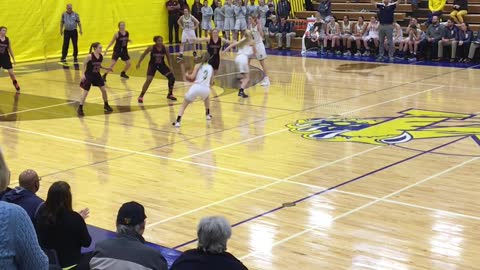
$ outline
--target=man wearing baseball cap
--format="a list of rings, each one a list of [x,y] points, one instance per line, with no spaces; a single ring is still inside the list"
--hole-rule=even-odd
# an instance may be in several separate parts
[[[146,217],[144,208],[141,204],[132,201],[122,205],[118,212],[116,224],[117,230],[117,237],[105,240],[97,244],[90,263],[90,269],[95,270],[127,270],[131,269],[158,270],[167,270],[168,268],[166,260],[159,252],[152,248],[145,245],[145,241],[142,236],[144,232],[146,223]]]

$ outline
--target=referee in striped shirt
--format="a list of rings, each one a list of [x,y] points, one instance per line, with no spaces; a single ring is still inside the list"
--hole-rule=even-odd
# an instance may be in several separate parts
[[[78,62],[77,55],[78,57],[78,36],[77,27],[79,28],[79,32],[81,35],[83,34],[79,14],[73,11],[72,4],[67,4],[66,8],[66,12],[63,13],[61,18],[60,33],[64,38],[62,52],[61,62],[66,62],[66,57],[68,53],[70,39],[72,39],[74,63]]]

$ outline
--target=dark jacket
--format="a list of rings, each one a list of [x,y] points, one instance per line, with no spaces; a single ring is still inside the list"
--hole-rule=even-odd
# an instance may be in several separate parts
[[[26,211],[33,223],[35,221],[35,217],[40,207],[43,203],[43,200],[36,195],[32,192],[21,187],[16,187],[16,188],[6,193],[1,199],[3,201],[19,205]]]
[[[202,19],[201,7],[202,9],[203,5],[199,3],[193,3],[191,11],[191,13],[200,23]]]
[[[58,213],[55,224],[52,224],[48,219],[45,206],[42,206],[38,212],[36,218],[35,227],[39,241],[41,247],[45,249],[52,249],[56,251],[60,264],[63,268],[78,264],[81,259],[81,248],[90,246],[92,240],[90,236],[84,219],[77,213],[73,211],[69,211],[65,210]]]
[[[0,201],[2,199],[5,194],[12,190],[11,188],[7,187],[6,190],[0,192]]]
[[[90,270],[123,270],[130,269],[153,270],[168,270],[168,265],[164,257],[156,250],[145,245],[145,241],[141,235],[135,234],[137,235],[118,234],[116,238],[107,239],[97,244],[91,260],[90,261]]]
[[[287,21],[288,22],[284,22],[286,23],[282,25],[283,24],[279,23],[279,30],[277,30],[281,33],[289,33],[294,32],[293,27],[291,23]]]
[[[464,31],[460,30],[458,31],[457,40],[459,41],[463,41],[465,45],[465,43],[470,43],[473,39],[473,32],[470,30],[468,30]]]
[[[444,32],[443,38],[446,39],[457,39],[458,37],[458,28],[454,25],[453,27],[449,28],[450,27],[445,27]]]
[[[466,0],[454,0],[453,5],[457,5],[461,7],[457,9],[453,8],[456,10],[468,10],[468,1]]]
[[[291,12],[291,5],[289,1],[285,0],[281,0],[277,2],[277,7],[276,11],[279,17],[281,17],[288,18]],[[279,20],[281,19],[279,18],[278,18]]]
[[[319,6],[318,11],[323,19],[327,18],[326,17],[331,15],[331,1],[329,0],[324,1],[320,2]]]
[[[279,25],[278,21],[277,23],[275,23],[272,21],[268,27],[269,34],[270,33],[278,33],[279,31]]]
[[[480,30],[478,31],[477,32],[475,38],[472,38],[472,41],[476,43],[480,43]]]
[[[276,15],[275,11],[271,11],[269,9],[266,13],[266,22],[265,27],[269,27],[269,26],[272,21],[273,20],[269,19],[272,15]]]
[[[200,270],[249,270],[243,264],[230,253],[226,252],[219,254],[210,254],[197,249],[193,249],[184,252],[179,258],[175,261],[170,270],[193,270],[191,269]]]

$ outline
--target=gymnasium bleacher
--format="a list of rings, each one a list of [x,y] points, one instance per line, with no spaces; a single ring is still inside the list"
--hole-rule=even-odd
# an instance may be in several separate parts
[[[346,15],[350,16],[351,21],[355,21],[359,16],[363,16],[367,22],[370,18],[370,17],[376,14],[376,6],[369,0],[357,0],[356,2],[352,2],[341,0],[332,0],[332,13],[339,21]],[[418,19],[419,23],[423,23],[427,20],[429,12],[427,0],[420,0],[418,3],[418,8],[415,10],[409,2],[405,1],[399,1],[399,4],[396,9],[395,16],[396,21],[403,27],[406,27],[410,18],[414,17]],[[465,20],[470,26],[471,30],[475,32],[480,30],[480,0],[469,0],[468,10],[469,14],[465,16]],[[305,6],[300,11],[300,6],[294,3],[305,1],[293,0],[292,3],[292,8],[295,18],[294,20],[298,26],[298,20],[305,20],[309,17],[316,15],[316,11],[305,11]],[[299,26],[296,30],[296,37],[292,42],[292,47],[296,49],[301,49],[302,37],[305,29]],[[443,21],[447,20],[449,17],[449,13],[453,10],[452,6],[453,0],[448,0],[444,8]],[[317,10],[319,4],[318,0],[313,2],[315,10]],[[424,26],[422,30],[426,30]]]

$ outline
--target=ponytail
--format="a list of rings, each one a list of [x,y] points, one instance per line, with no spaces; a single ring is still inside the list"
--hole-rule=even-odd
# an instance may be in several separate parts
[[[95,42],[93,43],[92,43],[89,49],[89,53],[92,53],[93,49],[99,48],[98,47],[100,44],[100,42]]]
[[[209,63],[207,62],[211,59],[211,55],[208,52],[204,52],[206,53],[202,54],[201,58],[201,62],[202,64]]]

